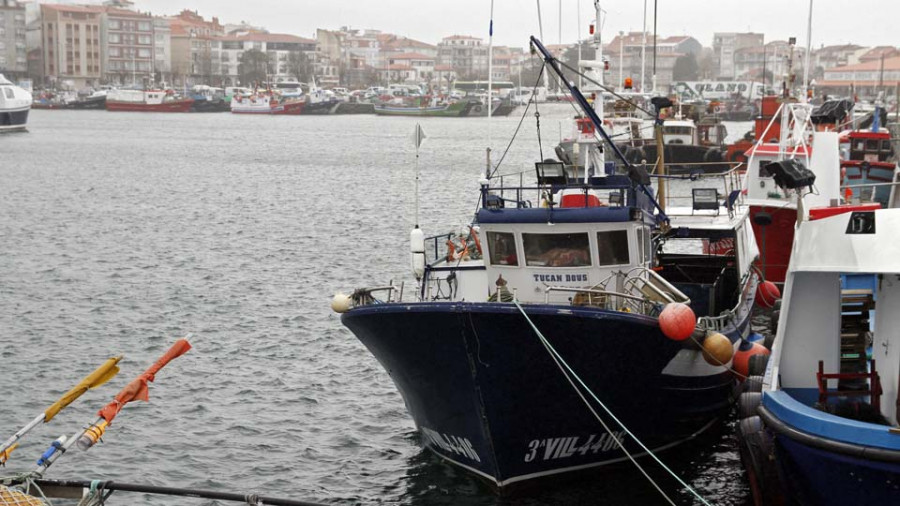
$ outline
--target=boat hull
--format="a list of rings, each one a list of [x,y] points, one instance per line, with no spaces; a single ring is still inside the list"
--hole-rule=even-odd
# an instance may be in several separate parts
[[[480,476],[499,488],[525,481],[622,462],[627,458],[585,405],[548,354],[527,321],[514,305],[491,303],[397,303],[358,307],[343,315],[342,321],[385,367],[403,397],[411,415],[422,434],[422,445],[444,458]],[[662,336],[655,318],[593,308],[530,305],[526,310],[530,318],[574,370],[624,424],[655,451],[689,439],[709,426],[732,403],[735,385],[733,377],[723,369],[706,366],[699,352]],[[605,413],[602,418],[633,454],[642,452]],[[679,362],[681,371],[694,365],[699,374],[671,374],[672,362]],[[736,343],[740,331],[736,328],[729,337]]]
[[[304,106],[304,102],[290,102],[266,107],[242,106],[231,103],[231,112],[235,114],[254,114],[277,115],[298,115],[303,112]]]
[[[434,107],[416,107],[394,106],[375,106],[374,111],[376,115],[399,116],[421,116],[444,117],[460,117],[466,114],[471,104],[457,103],[446,106]]]
[[[721,148],[712,146],[705,146],[682,144],[666,144],[664,149],[666,169],[669,174],[718,173],[729,171],[731,167],[729,163],[725,161],[725,154]],[[658,159],[656,143],[649,142],[641,146],[632,146],[626,143],[619,146],[626,158],[632,163],[640,163],[645,160],[652,165]]]
[[[141,112],[189,112],[194,101],[190,99],[165,102],[158,104],[151,104],[136,102],[127,102],[111,101],[107,99],[106,104],[106,109],[110,111]]]
[[[30,107],[24,107],[22,108],[4,110],[0,110],[0,132],[23,130],[26,128]]]
[[[900,452],[883,450],[873,447],[840,442],[802,432],[781,421],[769,410],[761,408],[760,414],[774,443],[777,469],[780,479],[780,490],[789,504],[793,503],[814,506],[841,505],[877,505],[900,504]]]
[[[749,205],[750,219],[757,244],[760,249],[760,256],[757,262],[763,273],[764,279],[781,285],[785,282],[787,270],[790,260],[797,214],[796,207],[786,206],[784,202],[778,204],[768,205]]]

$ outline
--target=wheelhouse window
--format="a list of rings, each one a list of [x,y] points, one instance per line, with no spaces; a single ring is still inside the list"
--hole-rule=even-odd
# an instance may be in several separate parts
[[[519,266],[516,250],[515,241],[515,237],[513,233],[487,232],[487,238],[490,255],[490,261],[492,265],[515,266]]]
[[[613,231],[598,232],[597,236],[598,246],[598,262],[600,266],[621,265],[630,263],[627,230],[615,230]]]
[[[651,261],[651,241],[652,241],[649,228],[643,227],[637,230],[638,244],[639,251],[642,253],[641,262],[644,263]]]
[[[572,234],[522,234],[527,266],[550,267],[578,267],[591,265],[590,254],[589,237],[587,233],[574,233]]]

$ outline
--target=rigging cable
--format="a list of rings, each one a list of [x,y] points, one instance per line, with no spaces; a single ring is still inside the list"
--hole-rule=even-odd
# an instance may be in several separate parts
[[[712,506],[711,504],[667,466],[628,429],[606,406],[593,392],[565,361],[536,326],[519,303],[515,298],[513,302],[525,318],[570,384],[574,387],[579,396],[598,420],[617,443],[622,450],[641,472],[670,504],[675,504],[637,462],[625,448],[624,444],[612,433],[606,424],[587,401],[581,392],[573,382],[572,377],[581,386],[606,413],[613,420],[656,462],[682,485],[684,489],[690,492],[705,506]]]

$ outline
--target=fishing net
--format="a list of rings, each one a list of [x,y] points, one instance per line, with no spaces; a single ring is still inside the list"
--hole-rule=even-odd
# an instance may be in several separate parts
[[[0,485],[0,506],[46,506],[49,504],[43,500],[6,487],[7,486]]]

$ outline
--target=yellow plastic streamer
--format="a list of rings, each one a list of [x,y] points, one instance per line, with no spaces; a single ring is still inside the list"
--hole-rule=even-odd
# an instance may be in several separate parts
[[[2,465],[6,463],[9,458],[12,451],[16,449],[18,445],[18,443],[12,445],[8,448],[0,453],[0,465]]]
[[[109,359],[75,386],[67,392],[44,412],[44,423],[48,422],[62,410],[74,401],[88,390],[94,388],[103,384],[116,375],[119,371],[117,364],[124,357],[118,356]]]

